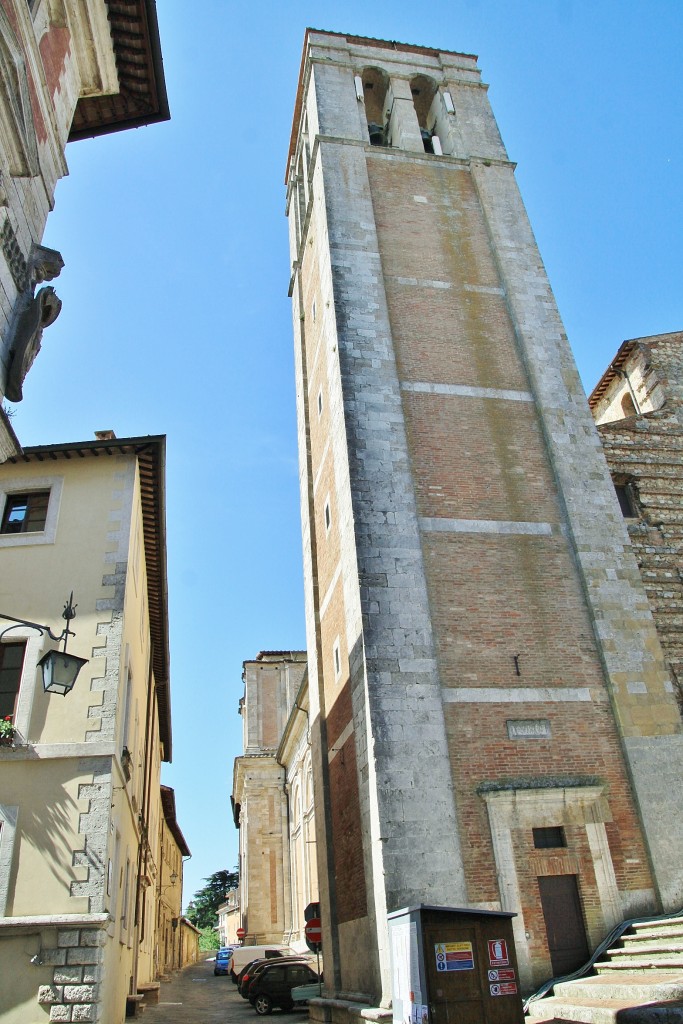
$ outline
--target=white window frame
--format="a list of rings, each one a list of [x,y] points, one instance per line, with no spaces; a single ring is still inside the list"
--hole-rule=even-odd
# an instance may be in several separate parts
[[[16,707],[13,722],[17,739],[21,743],[26,743],[36,690],[36,681],[38,670],[38,662],[44,652],[47,638],[37,634],[35,629],[17,624],[4,638],[4,642],[22,641],[26,643],[23,664],[17,694]]]
[[[0,804],[0,917],[5,917],[9,890],[9,885],[18,816],[18,806]]]
[[[53,544],[55,540],[64,479],[63,476],[20,477],[3,480],[0,484],[0,519],[4,513],[7,498],[13,494],[50,490],[44,530],[21,533],[0,534],[0,548],[9,548],[45,544]]]

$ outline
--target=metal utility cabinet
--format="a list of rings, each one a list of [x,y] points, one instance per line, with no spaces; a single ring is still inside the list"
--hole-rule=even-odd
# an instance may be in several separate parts
[[[421,905],[393,912],[388,916],[392,957],[393,1024],[523,1024],[524,1019],[511,921],[515,914]]]

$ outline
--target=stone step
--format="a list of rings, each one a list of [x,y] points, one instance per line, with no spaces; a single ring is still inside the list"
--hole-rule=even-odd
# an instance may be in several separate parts
[[[634,923],[631,927],[636,933],[644,930],[653,930],[658,931],[672,927],[679,928],[683,926],[683,918],[676,916],[659,919],[658,921],[646,921]]]
[[[640,955],[635,952],[629,956],[616,960],[598,962],[594,963],[594,969],[599,975],[608,972],[640,972],[652,970],[683,971],[683,954],[674,954],[662,955],[646,954]]]
[[[536,1023],[556,1021],[571,1022],[573,1024],[683,1024],[683,1002],[666,1004],[661,1002],[646,1004],[627,1000],[603,999],[596,1001],[574,999],[567,1001],[556,997],[536,1001],[530,1005],[527,1021]]]
[[[683,941],[670,942],[659,940],[644,940],[637,943],[631,943],[627,946],[608,950],[605,955],[611,958],[637,957],[642,958],[652,955],[661,956],[674,956],[683,953]]]
[[[664,971],[659,970],[649,972],[645,975],[641,973],[616,972],[565,982],[560,982],[554,986],[554,995],[566,1002],[576,999],[598,1002],[604,1000],[624,1000],[630,1003],[666,1001],[683,1001],[683,971]]]
[[[636,931],[632,932],[625,932],[620,941],[628,943],[655,940],[653,941],[667,942],[671,939],[683,939],[683,920],[675,925],[670,924],[666,925],[662,928],[640,928]]]

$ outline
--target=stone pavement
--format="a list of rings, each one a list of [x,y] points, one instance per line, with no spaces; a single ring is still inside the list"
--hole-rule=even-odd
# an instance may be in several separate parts
[[[239,995],[229,976],[213,976],[214,960],[201,960],[179,972],[169,982],[162,982],[158,1005],[147,1005],[141,1013],[141,1024],[256,1024],[260,1019],[250,1004]],[[308,1012],[306,1007],[287,1013],[275,1008],[272,1015],[273,1024],[301,1024],[308,1021]]]

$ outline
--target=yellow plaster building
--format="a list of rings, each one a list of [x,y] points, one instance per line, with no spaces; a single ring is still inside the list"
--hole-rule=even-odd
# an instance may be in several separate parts
[[[182,909],[183,858],[192,856],[176,819],[175,796],[172,788],[161,785],[162,811],[160,845],[160,868],[158,877],[157,922],[157,973],[163,975],[183,966],[184,960],[181,940],[182,932],[180,927]],[[189,962],[197,958],[190,955]]]
[[[0,466],[0,613],[48,626],[58,634],[61,608],[72,589],[77,610],[68,650],[88,660],[67,696],[43,692],[37,661],[53,644],[34,627],[0,622],[0,712],[11,715],[15,732],[12,745],[0,747],[0,963],[12,986],[0,985],[1,1024],[44,1024],[45,1019],[120,1022],[133,1011],[146,985],[156,979],[158,900],[164,831],[160,779],[161,762],[171,759],[164,494],[165,437],[119,438],[105,430],[88,442],[30,447]]]

